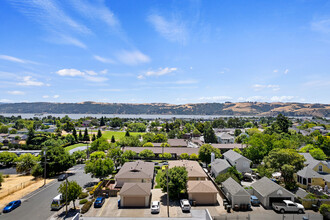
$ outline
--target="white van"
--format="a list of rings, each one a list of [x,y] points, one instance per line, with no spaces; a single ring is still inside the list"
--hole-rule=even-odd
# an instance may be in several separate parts
[[[61,194],[57,195],[57,196],[53,198],[51,205],[51,210],[58,210],[62,208],[64,206],[65,202],[63,198],[62,199],[62,194]]]

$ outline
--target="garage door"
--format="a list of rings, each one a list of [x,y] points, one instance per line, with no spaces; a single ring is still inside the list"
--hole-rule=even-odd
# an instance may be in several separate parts
[[[145,207],[145,197],[124,197],[124,206],[127,207]]]
[[[196,204],[199,205],[215,204],[216,202],[216,194],[192,194],[190,198],[192,199],[190,200],[196,201]]]
[[[272,203],[282,202],[284,200],[291,200],[291,198],[289,197],[270,197],[269,200],[269,206],[272,206]]]

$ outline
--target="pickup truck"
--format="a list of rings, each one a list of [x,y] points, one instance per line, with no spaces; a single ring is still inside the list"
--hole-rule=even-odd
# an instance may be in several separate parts
[[[293,202],[289,200],[283,200],[283,202],[281,203],[273,203],[272,206],[274,210],[280,212],[280,213],[291,212],[296,212],[300,213],[300,214],[304,212],[304,210],[305,210],[303,205],[298,203]]]

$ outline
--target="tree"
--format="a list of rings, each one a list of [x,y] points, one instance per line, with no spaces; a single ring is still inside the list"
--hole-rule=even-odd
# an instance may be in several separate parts
[[[1,187],[3,182],[4,182],[3,174],[1,172],[0,175],[0,187]]]
[[[66,141],[71,144],[75,144],[76,142],[76,140],[74,136],[70,134],[69,134],[65,136]]]
[[[161,147],[169,147],[171,146],[167,143],[163,143],[162,142]]]
[[[215,181],[218,185],[225,181],[230,177],[233,178],[236,182],[240,183],[240,181],[234,174],[227,172],[225,173],[220,174],[216,177]]]
[[[110,126],[113,127],[121,127],[122,125],[122,120],[120,118],[116,117],[117,118],[112,118],[110,122]]]
[[[324,219],[327,219],[328,214],[329,216],[330,210],[330,204],[325,204],[325,203],[321,205],[319,210],[320,212],[324,217]]]
[[[143,147],[154,147],[154,145],[150,142],[148,142],[144,144]]]
[[[90,141],[90,138],[89,137],[87,128],[85,128],[83,139],[85,141]]]
[[[102,116],[100,120],[100,126],[105,126],[105,122],[103,116]]]
[[[0,133],[8,133],[8,127],[4,125],[1,125],[0,128]]]
[[[262,165],[258,165],[257,168],[258,173],[260,177],[264,177],[265,176],[269,178],[271,178],[273,173],[274,173],[274,170],[270,168],[266,168],[266,166]]]
[[[160,158],[167,160],[167,159],[171,159],[172,158],[172,154],[170,153],[164,152],[164,153],[159,155]]]
[[[72,122],[68,121],[63,125],[63,129],[67,132],[69,132],[73,130],[74,128],[74,124]]]
[[[81,130],[79,130],[79,136],[78,137],[79,141],[83,141],[83,138]]]
[[[145,132],[146,130],[146,125],[143,123],[132,123],[127,126],[129,131],[136,132]]]
[[[100,159],[93,160],[89,160],[86,162],[85,171],[86,173],[90,173],[94,178],[100,178],[101,180],[105,178],[111,174],[114,170],[114,164],[112,160],[108,158],[103,159],[99,158]]]
[[[46,150],[46,157],[47,161],[46,166],[47,172],[47,176],[53,176],[64,171],[65,171],[75,165],[75,161],[74,157],[64,150],[64,148],[59,146],[48,146]],[[44,154],[45,148],[43,151],[42,149],[40,161],[43,163],[45,161]]]
[[[302,169],[304,166],[304,161],[305,161],[304,157],[292,149],[273,149],[264,159],[265,166],[268,168],[272,168],[276,171],[280,171],[284,180],[285,185],[290,189],[294,184],[293,172],[294,173],[295,173]]]
[[[213,152],[215,154],[215,158],[220,158],[222,156],[220,150],[218,148],[214,148],[212,145],[208,144],[205,144],[201,146],[199,150],[199,159],[208,164],[211,162],[211,153]]]
[[[242,153],[240,149],[235,147],[233,150],[234,151],[237,153],[241,154],[242,156]]]
[[[90,156],[90,159],[91,161],[99,159],[105,159],[106,157],[106,156],[105,152],[101,151],[95,151],[97,152],[93,152]]]
[[[180,159],[184,160],[188,160],[189,158],[189,157],[188,153],[183,153],[180,155]]]
[[[128,130],[127,130],[125,134],[125,137],[130,137],[130,134]]]
[[[16,160],[18,158],[16,154],[15,153],[4,151],[6,152],[1,152],[0,155],[0,163],[1,163],[6,166],[9,166],[13,164]]]
[[[96,139],[96,137],[94,133],[92,136],[92,141],[95,141]]]
[[[311,150],[310,149],[310,153],[313,158],[319,160],[325,160],[327,157],[325,153],[320,148],[316,148]]]
[[[39,177],[43,175],[44,174],[42,165],[39,163],[38,163],[32,168],[31,172],[32,176],[37,177]]]
[[[193,137],[197,137],[201,136],[201,132],[197,129],[195,127],[192,133]]]
[[[283,133],[288,133],[288,128],[289,128],[291,123],[289,119],[282,114],[280,114],[276,117],[276,121],[272,124],[272,130],[278,133],[280,133],[285,132]]]
[[[122,165],[126,162],[126,158],[122,156],[123,154],[123,152],[120,147],[113,147],[115,148],[110,148],[107,155],[109,158],[113,160],[115,167],[116,168],[117,168]]]
[[[111,139],[111,143],[115,143],[116,141],[114,135],[112,135]]]
[[[167,142],[167,137],[163,134],[156,134],[153,138],[153,142],[158,143]]]
[[[103,137],[102,136],[102,132],[99,130],[98,129],[97,138]]]
[[[64,182],[62,182],[58,189],[59,193],[61,193],[64,199],[66,198],[68,203],[70,203],[72,200],[74,207],[74,209],[76,209],[75,205],[75,201],[82,192],[82,187],[75,181],[68,181],[68,183]]]
[[[76,130],[77,129],[73,128],[72,134],[75,139],[76,143],[77,142],[79,141]]]
[[[127,159],[134,159],[135,156],[136,158],[136,152],[135,152],[131,150],[128,150],[124,152],[122,156],[123,157]]]
[[[213,127],[209,127],[205,130],[204,135],[205,144],[206,143],[217,143],[217,139],[213,129],[211,128]]]
[[[198,160],[198,155],[197,155],[194,153],[193,152],[190,156],[190,160]]]
[[[151,150],[145,149],[146,150],[142,150],[139,154],[139,157],[143,159],[154,158],[155,156],[155,155]]]
[[[37,164],[37,157],[29,153],[27,153],[19,156],[16,160],[16,171],[19,173],[24,173],[28,174],[30,173],[32,168]]]
[[[12,129],[8,132],[11,134],[17,134],[17,130],[13,128],[14,129]],[[1,132],[0,131],[0,133],[1,133]]]
[[[86,160],[87,156],[86,152],[84,151],[78,150],[80,151],[76,151],[72,153],[72,155],[75,159],[77,162],[81,162],[85,160]]]
[[[243,132],[239,129],[235,129],[234,136],[236,137],[238,136]]]
[[[175,167],[168,169],[169,170],[166,172],[162,172],[160,178],[160,186],[163,192],[167,192],[167,172],[168,172],[168,190],[169,188],[168,194],[170,198],[179,198],[179,195],[181,191],[186,189],[187,181],[188,177],[188,173],[185,167]]]
[[[141,143],[138,137],[136,136],[131,136],[127,137],[121,138],[119,142],[117,143],[121,146],[127,146],[136,147],[141,146]]]
[[[26,141],[27,145],[28,145],[32,144],[32,140],[35,136],[35,132],[33,128],[33,124],[28,128],[28,132],[27,136],[28,136]]]
[[[105,137],[100,137],[102,138],[97,139],[91,143],[90,151],[104,151],[110,148],[110,145],[108,141]]]

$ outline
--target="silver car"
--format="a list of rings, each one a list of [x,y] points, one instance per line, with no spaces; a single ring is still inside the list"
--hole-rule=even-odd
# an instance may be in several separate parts
[[[186,199],[182,199],[181,201],[180,199],[180,204],[182,211],[186,211],[189,212],[191,208],[189,201]]]
[[[160,202],[158,201],[153,201],[151,205],[151,213],[159,213],[160,211]]]

